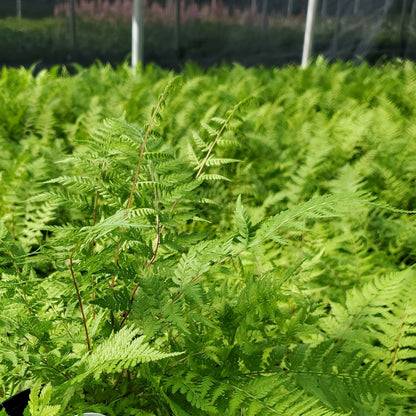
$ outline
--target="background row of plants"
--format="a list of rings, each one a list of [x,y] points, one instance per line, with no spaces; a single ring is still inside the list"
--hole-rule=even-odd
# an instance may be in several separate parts
[[[303,42],[306,4],[302,5],[289,2],[285,13],[277,12],[271,3],[268,10],[255,1],[241,9],[235,3],[231,8],[219,1],[201,5],[191,1],[181,3],[179,17],[175,1],[167,1],[164,5],[157,2],[147,2],[145,9],[145,63],[153,62],[168,68],[181,68],[184,62],[192,60],[205,67],[223,62],[238,62],[244,65],[263,64],[267,66],[273,66],[300,61]],[[49,17],[31,19],[32,8],[20,18],[11,17],[0,19],[0,65],[29,65],[36,60],[47,66],[77,62],[87,65],[98,59],[116,65],[124,61],[130,52],[131,38],[131,1],[108,1],[78,1],[72,25],[69,4],[64,2],[56,4],[54,17],[52,17],[52,2],[50,6]],[[324,2],[320,8],[320,17],[316,26],[314,49],[315,54],[323,54],[329,59],[365,59],[373,63],[384,57],[405,57],[411,59],[416,56],[416,43],[414,30],[415,16],[411,2],[405,2],[401,9],[398,1],[390,9],[390,14],[382,12],[379,4],[367,9],[367,5],[361,3],[363,10],[354,14],[352,4],[334,7],[340,2]],[[14,0],[9,5],[15,11]]]
[[[416,238],[416,194],[415,65],[407,61],[378,68],[340,63],[329,65],[320,59],[306,70],[293,67],[273,70],[223,66],[206,71],[188,64],[180,77],[152,65],[133,73],[127,64],[115,70],[108,66],[79,67],[73,77],[57,66],[34,77],[31,70],[2,68],[0,79],[0,272],[0,395],[5,398],[27,387],[34,389],[28,412],[32,415],[73,415],[76,411],[94,410],[109,415],[414,415],[415,352]]]
[[[180,47],[178,49],[174,26],[153,22],[147,22],[145,26],[145,46],[144,58],[146,63],[154,62],[167,68],[180,68],[183,62],[190,59],[206,67],[224,61],[231,62],[236,61],[246,65],[263,64],[270,66],[300,60],[303,38],[303,30],[288,27],[271,28],[266,32],[257,27],[234,25],[223,25],[211,22],[201,23],[194,22],[184,23],[181,27],[181,36]],[[17,66],[22,65],[29,66],[36,61],[48,66],[75,62],[79,62],[85,65],[93,63],[96,59],[118,65],[128,58],[131,48],[131,25],[122,23],[114,25],[104,21],[77,21],[76,43],[73,48],[69,23],[67,19],[50,18],[38,20],[8,18],[0,20],[0,64]]]

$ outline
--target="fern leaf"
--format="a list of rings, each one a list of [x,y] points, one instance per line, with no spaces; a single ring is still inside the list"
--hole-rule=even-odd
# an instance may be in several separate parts
[[[53,388],[49,383],[41,389],[41,383],[37,383],[31,390],[29,398],[29,402],[27,407],[24,412],[24,416],[58,416],[61,412],[61,405],[49,405],[51,399]]]
[[[316,397],[324,403],[329,405],[336,409],[341,409],[346,412],[350,411],[355,407],[366,406],[377,397],[388,397],[391,393],[392,389],[401,390],[400,386],[392,381],[387,375],[382,373],[375,362],[368,361],[364,355],[356,350],[350,351],[335,343],[328,341],[315,346],[301,345],[297,346],[289,357],[288,367],[299,384],[308,392]]]
[[[234,215],[234,220],[238,230],[239,236],[237,237],[240,243],[247,247],[250,239],[252,235],[252,227],[251,220],[248,215],[247,212],[241,202],[241,196],[239,196],[236,203],[236,207]]]
[[[327,195],[314,198],[306,202],[298,204],[292,208],[282,212],[264,221],[260,226],[253,241],[249,246],[254,246],[268,239],[272,239],[281,228],[292,228],[302,230],[303,228],[302,224],[297,221],[299,219],[322,219],[329,218],[341,215],[342,211],[363,200],[355,195]]]
[[[347,292],[345,305],[337,303],[332,303],[332,314],[322,321],[322,328],[332,337],[352,343],[359,343],[362,349],[375,359],[381,359],[392,376],[397,371],[401,373],[414,373],[415,369],[411,358],[416,351],[414,344],[416,333],[414,326],[416,319],[416,310],[413,305],[413,299],[416,294],[415,275],[413,269],[376,278],[366,284],[360,289],[354,288]]]
[[[211,157],[207,160],[206,165],[207,166],[222,166],[220,165],[235,163],[239,162],[241,161],[237,159],[225,158],[217,158]]]
[[[179,352],[168,353],[159,351],[147,343],[143,336],[139,336],[139,330],[125,325],[121,330],[109,336],[105,341],[94,348],[92,353],[82,360],[82,367],[84,371],[80,377],[82,379],[92,374],[97,381],[103,373],[118,373],[124,369],[131,369],[142,363],[151,362],[171,357],[177,356],[183,354]]]

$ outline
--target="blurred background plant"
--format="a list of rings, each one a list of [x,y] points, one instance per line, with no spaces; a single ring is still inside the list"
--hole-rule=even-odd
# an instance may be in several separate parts
[[[237,62],[246,66],[255,65],[278,66],[290,63],[300,63],[302,48],[307,0],[240,0],[145,0],[144,5],[144,63],[153,62],[170,69],[180,69],[188,59],[206,67],[223,62]],[[29,66],[36,61],[47,67],[56,64],[70,64],[74,61],[86,66],[97,60],[117,65],[129,58],[131,39],[131,22],[132,0],[40,0],[35,3],[24,0],[4,0],[0,6],[0,65]],[[314,55],[321,54],[329,60],[343,59],[375,63],[381,59],[398,57],[412,59],[416,57],[416,33],[415,29],[416,1],[402,0],[373,0],[369,1],[321,0],[318,5],[318,13],[314,36]],[[21,5],[17,13],[17,2]]]
[[[213,22],[227,24],[251,24],[262,25],[264,22],[264,11],[259,8],[256,1],[252,1],[250,6],[245,5],[241,8],[235,8],[225,4],[221,1],[210,1],[210,3],[202,4],[193,0],[180,0],[180,7],[181,21],[185,23],[190,21]],[[80,0],[75,7],[76,13],[81,19],[102,20],[113,22],[123,21],[130,24],[132,12],[133,0]],[[177,5],[175,0],[167,0],[164,5],[158,2],[145,0],[144,3],[145,19],[149,21],[155,21],[167,24],[174,24],[177,10]],[[304,8],[300,13],[295,15],[285,16],[280,12],[274,11],[267,16],[270,26],[274,26],[284,24],[303,24],[304,12]],[[63,2],[55,5],[54,12],[55,17],[70,17],[70,4]]]

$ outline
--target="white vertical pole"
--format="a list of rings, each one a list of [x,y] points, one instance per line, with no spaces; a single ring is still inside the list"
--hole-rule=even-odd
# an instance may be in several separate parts
[[[76,36],[76,15],[75,4],[75,0],[70,0],[70,13],[71,33],[71,49],[74,51],[76,48],[77,41]]]
[[[135,68],[139,62],[143,62],[143,48],[144,44],[143,42],[144,38],[143,23],[143,0],[133,0],[132,27],[132,63],[132,67]]]
[[[263,25],[263,29],[267,29],[266,28],[268,24],[268,0],[263,0],[262,9],[262,15]]]
[[[21,0],[16,0],[16,10],[17,18],[21,19],[20,18],[22,17],[22,13]]]
[[[360,4],[360,0],[356,0],[354,1],[353,14],[356,15],[359,13]]]
[[[321,16],[326,17],[327,15],[327,0],[323,0],[322,3],[321,12]]]
[[[308,64],[312,52],[313,34],[315,20],[317,7],[317,0],[308,0],[308,9],[307,11],[306,22],[304,40],[302,59],[302,68],[306,68]]]
[[[403,0],[402,5],[401,15],[400,19],[399,30],[400,34],[403,34],[403,29],[406,16],[408,0]]]
[[[292,17],[293,11],[293,0],[288,0],[287,11],[287,17]]]
[[[181,5],[181,0],[176,0],[176,9],[175,30],[175,41],[176,47],[175,47],[177,54],[178,59],[182,58],[181,57]]]
[[[385,0],[384,6],[384,10],[383,12],[385,16],[388,14],[389,8],[391,4],[390,4],[389,0]]]

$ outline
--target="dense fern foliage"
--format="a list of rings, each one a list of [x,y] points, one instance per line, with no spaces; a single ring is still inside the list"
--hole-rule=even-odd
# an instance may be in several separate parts
[[[320,59],[304,71],[294,67],[272,70],[223,66],[206,72],[189,64],[180,76],[152,67],[136,70],[97,65],[71,76],[57,68],[34,75],[28,70],[3,68],[0,79],[0,216],[0,358],[0,395],[5,398],[25,388],[33,389],[26,415],[69,415],[88,410],[112,415],[360,415],[414,415],[416,370],[415,326],[416,192],[416,67],[408,61],[379,68],[338,63],[330,66]]]

